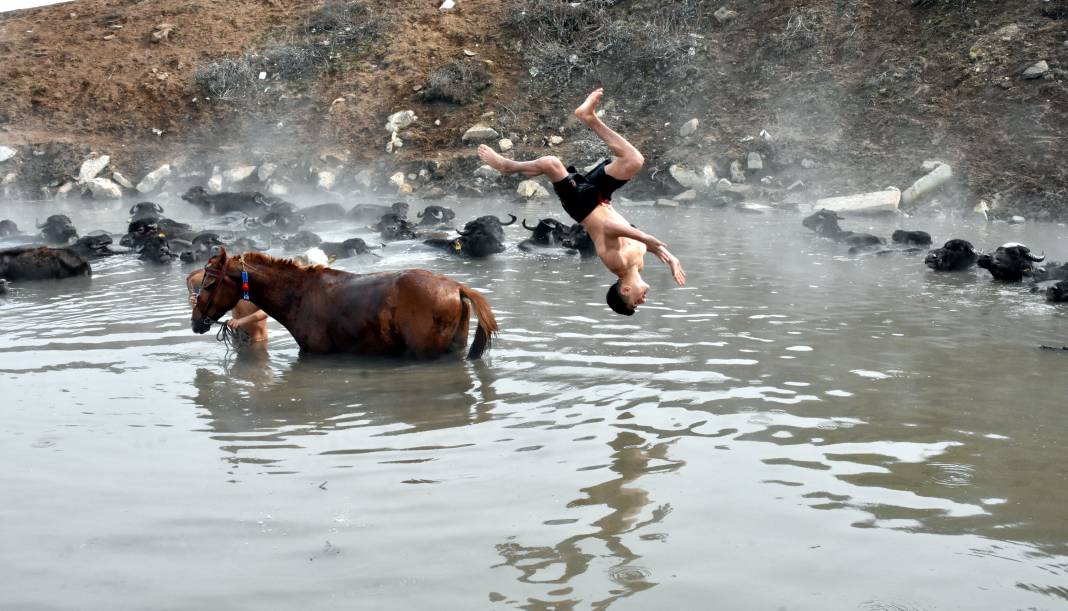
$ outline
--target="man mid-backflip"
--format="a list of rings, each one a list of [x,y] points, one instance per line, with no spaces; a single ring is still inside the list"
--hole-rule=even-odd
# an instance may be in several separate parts
[[[553,184],[566,212],[586,229],[595,244],[597,253],[603,263],[619,279],[608,289],[607,302],[613,311],[623,315],[632,315],[638,305],[645,303],[649,287],[641,278],[646,251],[650,252],[668,266],[676,282],[681,286],[685,286],[685,274],[679,261],[660,240],[631,226],[612,205],[610,199],[613,192],[622,186],[640,170],[645,159],[634,146],[604,124],[596,113],[596,107],[603,95],[603,89],[598,88],[574,111],[579,119],[602,139],[616,158],[605,161],[585,175],[579,174],[574,167],[566,167],[556,156],[545,156],[534,160],[518,162],[503,157],[484,144],[479,147],[478,154],[483,161],[504,175],[518,173],[530,177],[545,175]]]

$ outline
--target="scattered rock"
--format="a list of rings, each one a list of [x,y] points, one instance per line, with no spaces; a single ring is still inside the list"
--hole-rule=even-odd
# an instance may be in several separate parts
[[[356,185],[364,189],[371,189],[374,185],[374,174],[371,169],[365,168],[357,173],[354,178]]]
[[[498,140],[500,136],[497,131],[488,126],[476,125],[467,130],[462,137],[462,142],[466,143],[471,142],[484,142]]]
[[[68,197],[70,193],[74,188],[76,186],[74,182],[70,181],[67,181],[56,190],[56,197],[64,198]]]
[[[697,118],[693,118],[685,123],[680,127],[678,132],[681,137],[687,137],[695,133],[699,125],[699,121]]]
[[[317,184],[320,189],[330,191],[336,184],[337,180],[337,176],[335,172],[328,170],[322,170],[317,173]]]
[[[514,147],[513,141],[507,138],[499,139],[498,145],[501,152],[506,152],[510,150]]]
[[[687,189],[698,189],[707,187],[705,179],[694,170],[686,166],[680,164],[670,165],[668,171],[678,184]]]
[[[763,170],[763,160],[760,154],[756,152],[749,152],[747,159],[747,164],[748,170],[752,171]]]
[[[443,12],[447,11],[455,7],[455,0],[445,0],[438,9]]]
[[[208,181],[206,186],[206,190],[211,193],[218,193],[222,191],[223,183],[223,179],[222,175],[218,173],[218,169],[215,167],[214,173]]]
[[[6,146],[0,146],[0,163],[7,161],[15,157],[17,153],[16,149]]]
[[[942,164],[946,163],[939,160],[926,160],[922,162],[921,167],[922,170],[928,172],[932,171]]]
[[[1032,65],[1025,70],[1022,75],[1024,79],[1037,79],[1042,78],[1050,72],[1050,69],[1047,62],[1043,60]]]
[[[698,195],[696,190],[692,189],[689,189],[675,196],[672,200],[679,202],[693,202],[697,200]]]
[[[517,187],[517,193],[522,197],[526,199],[539,199],[548,198],[549,194],[547,190],[535,180],[523,180]]]
[[[468,49],[463,49],[463,54],[468,57],[473,57],[477,55],[477,53]]]
[[[406,128],[415,123],[418,117],[413,110],[404,110],[389,115],[385,128],[387,132],[394,133]]]
[[[122,195],[121,187],[107,178],[100,177],[89,180],[87,184],[89,189],[92,194],[93,199],[100,200],[109,200],[120,199]]]
[[[740,185],[730,185],[729,187],[719,188],[718,191],[723,197],[736,201],[742,201],[750,197],[754,190],[752,186],[738,184]]]
[[[1026,220],[1023,216],[1015,215],[1008,220],[1009,224],[1021,224],[1026,222]]]
[[[918,180],[901,194],[901,203],[907,206],[916,203],[921,199],[947,183],[953,177],[952,168],[949,164],[939,164],[931,172]]]
[[[716,190],[721,191],[728,189],[733,186],[730,180],[726,179],[727,178],[723,178],[718,180],[716,184]]]
[[[736,11],[729,9],[724,5],[714,12],[713,15],[717,21],[722,24],[731,21],[739,15]]]
[[[446,196],[444,189],[435,186],[431,188],[423,194],[422,198],[428,200],[432,200],[441,199]]]
[[[556,146],[562,144],[564,140],[562,136],[554,135],[549,138],[549,142],[550,146]]]
[[[488,165],[482,165],[474,171],[475,176],[489,180],[495,180],[502,175],[494,168]]]
[[[130,180],[121,173],[117,171],[112,173],[112,181],[119,185],[124,189],[133,189],[133,185]]]
[[[804,158],[801,162],[802,168],[808,170],[813,169],[818,166],[816,162],[808,158]]]
[[[746,182],[746,178],[745,173],[742,169],[740,162],[736,160],[731,162],[730,169],[730,179],[732,183],[742,183]]]
[[[823,208],[835,212],[844,212],[858,214],[873,214],[893,212],[897,211],[901,202],[902,194],[896,188],[883,191],[845,196],[819,199],[814,206],[818,209]]]
[[[661,198],[654,201],[654,207],[673,208],[678,208],[680,204],[676,201]]]
[[[223,174],[223,178],[230,183],[239,183],[245,180],[255,172],[257,168],[253,165],[236,166],[228,170]]]
[[[82,182],[88,182],[95,178],[108,164],[110,160],[109,155],[102,155],[86,159],[81,166],[78,179]]]
[[[260,182],[266,183],[273,175],[277,169],[277,165],[273,163],[262,163],[257,170],[257,177]]]
[[[275,179],[269,181],[267,185],[267,191],[269,195],[280,197],[288,195],[290,191],[289,185],[284,181]]]
[[[174,31],[175,25],[168,23],[162,23],[155,26],[150,35],[150,41],[157,44],[170,38]]]
[[[405,185],[405,177],[403,172],[397,172],[390,176],[389,181],[390,183],[399,189]]]
[[[155,191],[163,180],[171,175],[172,170],[170,164],[164,164],[155,170],[147,174],[136,186],[136,190],[142,194],[146,194]]]
[[[988,212],[990,211],[990,206],[985,200],[981,200],[980,202],[973,207],[973,211],[976,215],[980,216],[985,220],[989,220]]]
[[[775,209],[770,206],[756,203],[744,203],[736,206],[736,209],[743,212],[754,214],[766,214]]]
[[[802,181],[798,180],[789,185],[786,190],[789,192],[800,191],[805,189],[805,185]]]
[[[403,146],[403,140],[399,137],[397,132],[391,132],[390,139],[387,143],[385,149],[387,153],[392,153]]]

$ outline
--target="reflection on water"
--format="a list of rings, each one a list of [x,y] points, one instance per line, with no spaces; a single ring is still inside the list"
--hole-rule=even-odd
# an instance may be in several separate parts
[[[687,265],[690,287],[673,289],[668,274],[649,261],[650,301],[634,319],[611,316],[601,301],[609,278],[597,263],[558,254],[513,251],[486,261],[448,260],[408,242],[389,244],[381,261],[342,261],[352,272],[422,266],[451,275],[487,293],[502,326],[501,337],[485,362],[442,361],[419,364],[301,356],[285,330],[272,322],[269,349],[229,355],[212,337],[190,334],[182,266],[155,268],[122,257],[98,262],[91,280],[20,284],[0,307],[0,377],[4,389],[0,457],[5,461],[1,600],[13,608],[336,608],[773,608],[808,609],[1059,608],[1068,601],[1063,374],[1068,355],[1037,350],[1040,344],[1067,344],[1066,309],[1046,304],[1020,286],[996,284],[980,273],[933,275],[916,255],[851,258],[801,228],[797,215],[744,216],[722,211],[639,209],[627,217],[667,241]],[[910,223],[942,240],[960,236],[986,248],[1009,240],[1029,243],[1056,260],[1068,260],[1062,226],[973,226],[933,221]],[[120,229],[121,209],[67,210],[80,228]],[[854,222],[849,229],[887,234],[898,225],[882,220]],[[326,239],[368,235],[364,227],[319,227]],[[10,207],[3,215],[29,225],[38,209]],[[459,215],[473,216],[500,205],[469,202]],[[167,212],[193,220],[195,213],[172,202]],[[537,207],[522,210],[530,220],[557,212]],[[508,229],[512,245],[525,237],[517,225]]]

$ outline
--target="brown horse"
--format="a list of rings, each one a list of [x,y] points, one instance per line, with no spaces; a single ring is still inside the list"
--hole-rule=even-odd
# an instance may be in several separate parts
[[[200,335],[244,297],[288,329],[302,350],[311,353],[352,353],[361,355],[430,358],[462,351],[467,342],[470,307],[478,317],[478,327],[468,354],[468,359],[478,359],[490,344],[498,327],[489,304],[481,294],[449,278],[419,269],[358,275],[320,266],[304,266],[258,253],[249,253],[236,257],[228,257],[224,249],[220,248],[206,263],[203,283],[192,314],[192,330]]]

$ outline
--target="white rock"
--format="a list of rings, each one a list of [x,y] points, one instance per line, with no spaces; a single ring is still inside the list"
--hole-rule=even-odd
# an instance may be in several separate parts
[[[165,164],[147,174],[143,178],[136,186],[138,192],[145,194],[155,191],[162,181],[171,175],[172,171],[170,164]]]
[[[482,142],[498,140],[500,136],[497,131],[487,126],[480,125],[476,125],[467,130],[462,137],[462,142]]]
[[[704,188],[706,184],[705,178],[692,169],[687,166],[679,164],[670,165],[667,172],[683,187],[689,189],[697,189]]]
[[[707,186],[710,187],[716,183],[718,179],[716,174],[715,167],[710,164],[703,166],[702,173],[706,187]]]
[[[736,207],[739,211],[760,214],[766,214],[772,211],[772,207],[767,205],[749,202],[747,203],[738,204]]]
[[[226,181],[232,184],[242,182],[254,173],[257,168],[253,165],[243,165],[234,167],[224,172],[223,177]]]
[[[921,165],[921,169],[928,172],[932,171],[942,164],[946,163],[939,160],[924,160]]]
[[[746,180],[745,172],[743,170],[740,162],[736,160],[731,162],[730,169],[730,179],[732,183],[744,183]]]
[[[680,204],[676,201],[661,198],[654,201],[654,207],[674,208],[678,208]]]
[[[267,191],[269,195],[280,197],[290,194],[290,186],[284,181],[276,179],[272,179],[267,184]]]
[[[716,188],[721,191],[727,189],[731,188],[733,185],[730,180],[725,178],[721,178],[716,184]]]
[[[105,200],[120,199],[122,195],[121,187],[107,178],[98,177],[92,179],[87,182],[88,187],[92,194],[93,199],[100,200]]]
[[[535,180],[523,180],[517,187],[517,193],[522,197],[528,199],[537,199],[548,198],[549,194],[547,190]]]
[[[447,11],[455,7],[455,0],[445,0],[438,9],[443,12]]]
[[[328,170],[322,170],[317,173],[317,183],[319,188],[325,190],[331,190],[336,185],[337,179],[337,175],[335,172]]]
[[[389,115],[385,126],[386,132],[394,133],[406,128],[415,123],[418,118],[413,110],[404,110]]]
[[[693,189],[689,189],[675,196],[672,200],[679,202],[692,202],[696,200],[698,196],[697,191]]]
[[[831,211],[858,214],[874,214],[898,211],[902,196],[901,192],[896,189],[889,189],[884,191],[820,199],[815,202],[815,209],[826,209]]]
[[[303,266],[317,265],[328,266],[330,261],[328,257],[322,249],[317,247],[312,247],[292,259]]]
[[[79,181],[84,182],[88,182],[95,178],[108,164],[110,160],[109,155],[99,155],[101,156],[86,159],[81,166],[79,173]]]
[[[399,137],[397,132],[391,132],[390,139],[387,143],[385,149],[387,153],[392,153],[403,146],[403,140]]]
[[[490,180],[495,180],[502,175],[495,169],[488,165],[482,165],[474,171],[474,175],[478,177]]]
[[[374,184],[374,174],[371,169],[365,168],[357,173],[354,178],[355,183],[359,186],[365,189],[371,189]]]
[[[564,140],[563,137],[556,135],[552,135],[549,140],[550,145],[554,146],[562,144]]]
[[[747,167],[749,171],[763,170],[763,162],[762,158],[760,154],[756,152],[749,152],[747,159]]]
[[[277,165],[273,163],[262,163],[257,170],[257,177],[260,182],[266,183],[268,179],[270,179],[277,170]]]
[[[17,174],[14,172],[10,172],[4,176],[2,180],[0,180],[0,185],[11,185],[15,183],[17,179]]]
[[[129,179],[119,172],[112,172],[112,181],[116,183],[125,189],[133,189],[133,185]]]
[[[1013,215],[1009,220],[1009,224],[1021,224],[1026,222],[1025,217],[1017,215]]]
[[[1036,79],[1044,77],[1050,70],[1047,62],[1044,60],[1036,63],[1027,68],[1023,73],[1023,78],[1028,79]]]
[[[206,189],[209,193],[218,193],[222,191],[223,185],[223,179],[222,175],[218,173],[216,168],[215,172],[207,182]]]
[[[947,164],[941,164],[936,167],[929,173],[915,182],[914,184],[903,192],[901,198],[901,203],[907,206],[917,202],[929,194],[933,192],[945,184],[951,179],[953,175],[951,166]]]
[[[514,146],[513,141],[507,138],[499,139],[498,145],[501,152],[506,152],[513,149]]]
[[[67,181],[58,188],[56,192],[56,197],[63,198],[69,197],[70,192],[75,188],[75,183],[71,181]]]
[[[680,127],[678,132],[680,136],[685,137],[689,136],[695,133],[699,125],[699,121],[697,118],[693,118],[685,123]]]
[[[817,166],[816,162],[810,159],[806,158],[801,160],[801,164],[802,168],[807,169],[805,170],[813,169]]]
[[[396,172],[389,178],[389,182],[399,189],[405,185],[405,176],[403,172]]]
[[[17,153],[16,149],[6,146],[0,146],[0,163],[7,161],[10,159],[14,158]]]

